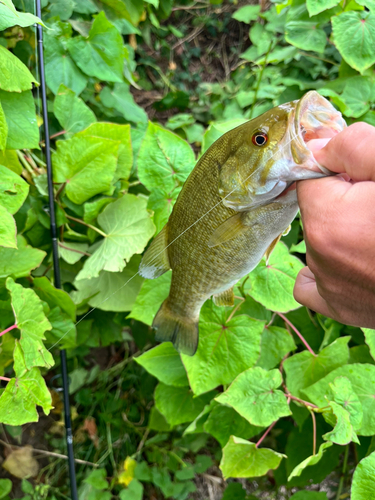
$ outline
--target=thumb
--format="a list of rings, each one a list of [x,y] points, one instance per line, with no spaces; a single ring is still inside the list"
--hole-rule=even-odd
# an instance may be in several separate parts
[[[332,315],[325,300],[321,296],[318,291],[315,276],[308,267],[304,267],[299,273],[296,280],[293,293],[296,301],[314,311],[329,317]]]

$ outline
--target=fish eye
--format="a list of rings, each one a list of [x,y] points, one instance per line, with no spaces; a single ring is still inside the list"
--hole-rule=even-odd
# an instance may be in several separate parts
[[[260,147],[264,146],[267,142],[268,141],[268,137],[265,133],[259,132],[257,132],[253,134],[252,139],[253,144],[259,147]]]

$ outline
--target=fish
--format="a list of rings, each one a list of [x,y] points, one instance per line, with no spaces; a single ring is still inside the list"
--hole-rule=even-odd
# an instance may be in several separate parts
[[[268,258],[281,236],[285,233],[298,212],[296,181],[322,177],[333,174],[316,161],[308,146],[310,140],[333,137],[346,127],[345,120],[329,101],[314,91],[310,91],[300,99],[278,106],[224,134],[202,155],[182,187],[167,223],[154,239],[142,258],[139,269],[140,276],[150,279],[155,279],[171,269],[172,277],[169,295],[156,314],[152,326],[156,331],[157,342],[171,341],[178,352],[193,356],[197,350],[199,333],[199,313],[204,302],[211,297],[216,305],[229,306],[234,304],[233,286],[244,276],[253,270],[264,256]]]

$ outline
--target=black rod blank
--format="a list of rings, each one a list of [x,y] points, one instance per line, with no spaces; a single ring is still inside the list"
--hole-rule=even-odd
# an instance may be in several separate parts
[[[41,25],[36,24],[38,58],[40,79],[40,87],[42,103],[46,161],[47,169],[48,194],[49,198],[50,225],[52,242],[53,265],[54,271],[54,287],[61,289],[60,267],[59,265],[58,244],[53,185],[49,130],[46,89],[44,65],[43,36],[43,30]],[[69,396],[69,386],[67,365],[66,352],[63,348],[60,352],[63,392],[64,410],[66,433],[67,450],[71,493],[72,500],[78,500],[78,496],[75,469],[73,442]],[[41,19],[41,4],[40,0],[36,0],[36,15]]]

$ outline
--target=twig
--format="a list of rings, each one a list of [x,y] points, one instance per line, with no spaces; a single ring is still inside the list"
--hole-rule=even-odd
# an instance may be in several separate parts
[[[204,25],[200,25],[202,26],[197,26],[193,31],[193,32],[188,35],[180,40],[180,41],[173,45],[171,49],[174,50],[184,43],[186,42],[190,42],[192,40],[202,32],[204,28]]]
[[[67,214],[65,214],[68,219],[72,220],[88,227],[97,232],[104,237],[107,237],[107,234],[106,234],[102,231],[94,226],[91,225],[85,222],[80,219],[73,217]]]
[[[5,334],[12,330],[13,329],[17,328],[17,324],[15,324],[11,326],[1,332],[0,333],[0,337]]]
[[[314,412],[313,413],[312,409],[308,408],[310,412],[312,418],[313,426],[313,454],[315,457],[316,453],[316,420]]]
[[[139,444],[137,449],[137,453],[140,453],[149,434],[150,430],[151,429],[147,428]]]
[[[202,9],[208,7],[209,5],[208,3],[202,2],[202,5],[200,6],[195,5],[189,6],[183,7],[185,6],[178,7],[180,6],[172,8],[172,12],[176,11],[187,10]]]
[[[69,456],[61,454],[44,450],[37,449],[33,448],[33,452],[39,453],[45,455],[57,458],[66,459],[67,461],[68,457]],[[93,463],[88,461],[75,458],[75,462],[81,464],[90,465],[94,467],[98,467],[98,464]],[[13,445],[6,442],[0,439],[0,443],[10,448],[15,448],[20,449],[24,448],[21,446]]]
[[[59,241],[58,244],[60,247],[68,250],[74,252],[87,256],[91,256],[91,254],[86,252],[71,248],[66,246]]]
[[[67,132],[66,130],[62,130],[62,131],[56,133],[50,136],[50,139],[53,139],[66,133]]]
[[[278,421],[274,421],[268,428],[256,444],[256,448],[260,447],[259,446],[265,438],[275,425],[277,422]]]
[[[283,320],[286,323],[290,326],[303,343],[310,353],[314,356],[316,356],[316,355],[312,349],[302,335],[293,324],[292,324],[288,318],[281,313],[280,312],[276,312],[276,314],[280,316]]]

